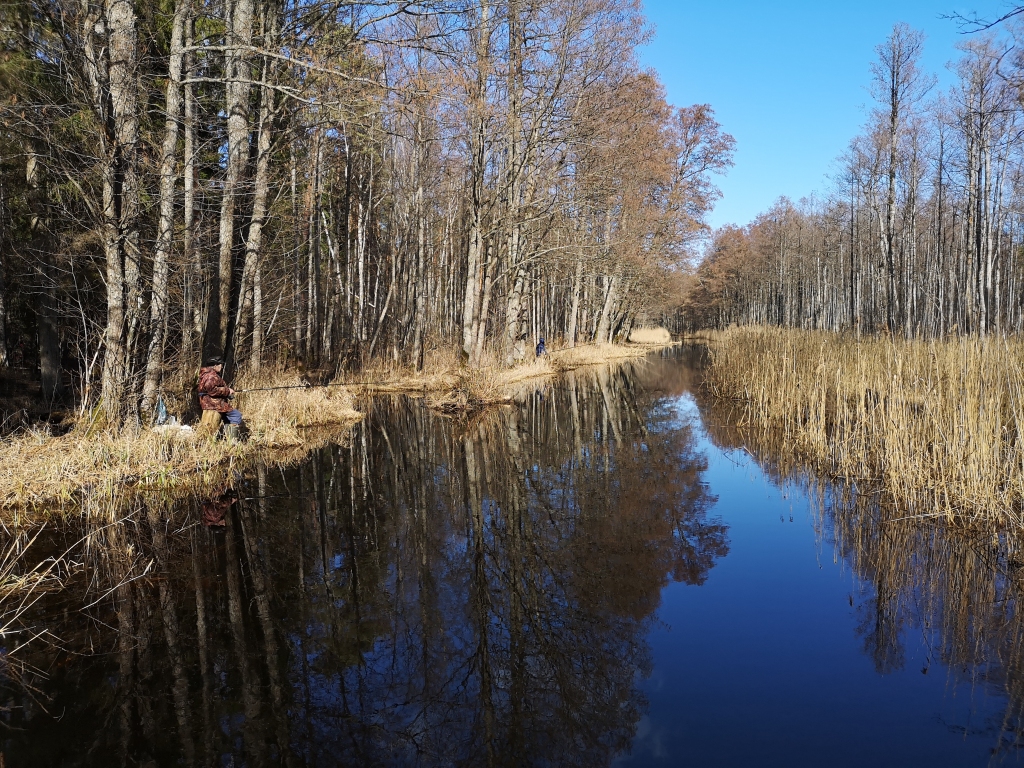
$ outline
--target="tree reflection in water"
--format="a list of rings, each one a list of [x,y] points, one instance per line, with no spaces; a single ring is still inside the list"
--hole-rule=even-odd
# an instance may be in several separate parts
[[[727,529],[708,513],[713,502],[701,478],[707,462],[696,449],[694,434],[659,388],[680,388],[678,365],[649,364],[568,376],[560,385],[524,394],[520,403],[461,421],[440,418],[413,400],[378,401],[346,445],[326,448],[298,468],[265,467],[235,487],[242,499],[228,506],[222,529],[201,527],[202,502],[186,507],[149,503],[123,524],[100,528],[89,550],[88,603],[119,584],[82,617],[68,591],[41,604],[36,620],[54,623],[66,649],[58,656],[39,648],[25,659],[49,675],[38,680],[49,715],[20,688],[8,690],[9,730],[4,750],[12,764],[383,765],[603,765],[629,746],[644,706],[636,681],[650,669],[646,636],[661,590],[670,579],[699,585],[727,548]],[[100,541],[124,557],[101,557]]]

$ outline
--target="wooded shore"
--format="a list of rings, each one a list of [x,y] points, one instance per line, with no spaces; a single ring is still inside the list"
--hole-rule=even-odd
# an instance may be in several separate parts
[[[470,368],[450,365],[441,357],[420,372],[382,367],[362,372],[359,381],[304,387],[296,374],[243,378],[236,382],[235,389],[294,386],[298,388],[238,394],[237,404],[244,414],[250,435],[244,442],[228,442],[193,428],[102,430],[92,427],[88,418],[80,418],[66,435],[54,436],[36,429],[0,442],[0,508],[5,514],[47,517],[79,509],[84,495],[94,500],[113,500],[140,490],[164,490],[171,494],[222,487],[231,471],[243,469],[261,459],[285,464],[300,459],[326,442],[342,440],[351,425],[363,418],[356,406],[358,397],[380,394],[408,394],[423,397],[427,406],[454,415],[512,400],[518,388],[575,368],[641,357],[666,343],[641,343],[590,345],[552,350],[548,355],[518,366]]]
[[[544,336],[583,344],[623,342],[634,328],[674,315],[685,287],[685,262],[694,256],[718,193],[713,178],[731,166],[734,143],[706,104],[671,106],[656,75],[638,61],[647,28],[638,0],[506,1],[286,5],[250,0],[225,5],[176,0],[150,10],[128,4],[91,9],[59,0],[45,0],[37,7],[0,7],[0,326],[0,378],[14,372],[51,404],[102,410],[105,421],[119,425],[151,421],[159,395],[211,357],[221,357],[229,374],[264,377],[286,363],[358,376],[385,360],[425,373],[432,350],[453,348],[471,368],[521,364]]]

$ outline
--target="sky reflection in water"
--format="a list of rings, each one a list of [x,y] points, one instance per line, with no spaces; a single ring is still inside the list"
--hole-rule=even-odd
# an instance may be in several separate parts
[[[48,674],[26,679],[41,689],[35,704],[19,685],[7,684],[10,730],[1,738],[10,765],[495,765],[759,765],[1012,765],[1021,676],[1012,543],[884,522],[876,504],[814,482],[760,445],[741,450],[728,418],[693,394],[689,356],[673,354],[617,369],[576,373],[560,384],[525,392],[520,404],[457,421],[440,417],[410,399],[378,400],[347,446],[326,447],[297,468],[263,467],[238,483],[236,503],[148,504],[122,530],[100,532],[109,545],[136,553],[135,568],[153,557],[153,572],[133,581],[127,564],[91,558],[77,586],[40,604],[33,621],[50,623],[66,650],[34,645],[24,659]],[[85,580],[127,583],[82,615]]]

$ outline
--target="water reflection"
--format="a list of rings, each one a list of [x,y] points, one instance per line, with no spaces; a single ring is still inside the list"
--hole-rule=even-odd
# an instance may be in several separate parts
[[[201,522],[206,528],[226,526],[226,515],[239,498],[238,492],[228,486],[222,493],[201,502]]]
[[[645,704],[636,686],[651,664],[645,639],[663,587],[672,579],[698,585],[728,549],[726,527],[709,513],[714,500],[701,476],[707,466],[690,423],[680,419],[667,395],[683,386],[677,362],[658,361],[568,377],[564,384],[525,394],[518,405],[486,412],[468,422],[441,418],[411,399],[379,400],[345,446],[328,446],[296,468],[265,467],[212,498],[184,506],[149,502],[119,512],[121,519],[93,530],[82,554],[87,564],[73,588],[40,603],[31,621],[54,627],[64,651],[30,646],[23,656],[37,688],[6,686],[4,753],[13,765],[157,764],[220,765],[603,765],[629,746]]]
[[[698,399],[712,441],[722,449],[748,452],[774,481],[795,498],[809,498],[821,541],[832,547],[838,559],[847,564],[855,577],[849,601],[856,614],[855,629],[863,651],[881,676],[906,671],[910,655],[925,659],[911,671],[946,676],[950,692],[959,687],[979,703],[987,694],[1006,703],[995,716],[984,716],[991,705],[981,705],[964,720],[941,723],[952,733],[989,739],[995,765],[1003,758],[1014,763],[1024,743],[1024,619],[1020,608],[1024,594],[1024,540],[1018,530],[982,526],[970,528],[946,526],[927,506],[910,510],[893,506],[876,485],[824,479],[788,450],[783,436],[762,432],[756,424],[742,424],[730,404],[699,394]],[[920,643],[924,653],[908,647],[908,642]]]

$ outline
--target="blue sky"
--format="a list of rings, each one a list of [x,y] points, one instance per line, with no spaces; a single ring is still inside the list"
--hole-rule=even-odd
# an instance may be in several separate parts
[[[939,17],[957,12],[995,18],[1011,6],[1004,0],[865,0],[855,3],[832,0],[724,0],[644,0],[646,15],[655,28],[655,37],[642,53],[642,64],[658,71],[672,104],[679,106],[709,102],[724,130],[737,138],[735,165],[719,183],[724,195],[708,220],[715,227],[728,223],[746,224],[782,194],[794,200],[827,190],[835,162],[864,123],[871,100],[868,88],[875,46],[884,41],[895,23],[903,21],[926,33],[923,67],[940,78],[940,87],[947,88],[953,80],[945,65],[958,55],[954,45],[964,37],[953,22]]]

